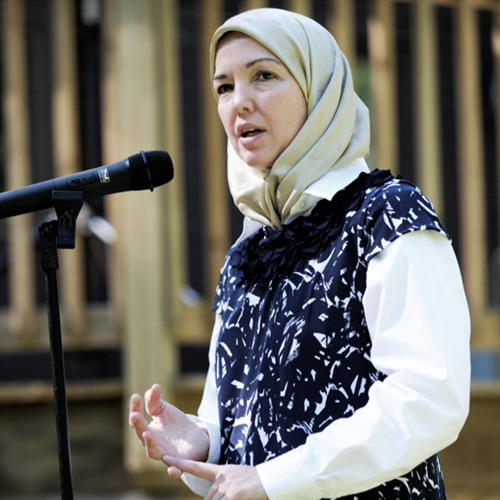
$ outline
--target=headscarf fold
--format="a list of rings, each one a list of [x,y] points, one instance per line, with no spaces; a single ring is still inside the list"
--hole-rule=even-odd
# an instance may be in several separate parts
[[[218,40],[227,32],[240,32],[254,39],[279,58],[291,73],[301,88],[307,103],[307,119],[293,140],[275,161],[271,168],[262,170],[248,166],[239,157],[228,142],[228,184],[235,204],[244,215],[264,224],[279,227],[291,217],[309,211],[318,199],[304,192],[307,187],[328,172],[337,170],[344,175],[346,169],[356,168],[355,161],[367,155],[369,147],[369,118],[367,109],[354,90],[350,68],[345,56],[330,33],[315,21],[307,17],[280,9],[264,8],[244,12],[229,19],[217,29],[213,36],[210,49],[210,65],[212,77],[215,70],[215,58]]]

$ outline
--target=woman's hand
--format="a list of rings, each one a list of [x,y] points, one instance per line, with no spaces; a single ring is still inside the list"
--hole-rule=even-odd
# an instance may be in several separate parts
[[[195,424],[187,415],[172,405],[161,399],[161,387],[156,383],[145,394],[146,411],[152,419],[149,423],[145,418],[142,398],[137,394],[132,395],[130,399],[130,406],[129,421],[131,428],[135,430],[138,438],[146,448],[148,455],[152,458],[160,460],[163,455],[167,454],[179,457],[202,461],[207,460],[209,447],[209,438],[208,433]]]
[[[241,465],[218,465],[205,463],[164,455],[161,460],[169,467],[169,474],[173,477],[180,477],[182,472],[189,473],[213,483],[204,499],[207,500],[268,500],[268,499],[257,472],[256,467]]]

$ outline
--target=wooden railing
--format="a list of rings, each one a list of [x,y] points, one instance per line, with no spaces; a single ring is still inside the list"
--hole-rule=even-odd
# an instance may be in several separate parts
[[[223,259],[232,239],[230,201],[225,178],[225,140],[218,119],[208,76],[208,44],[213,31],[236,3],[240,10],[272,4],[261,1],[224,2],[220,0],[181,1],[167,0],[105,0],[100,3],[102,120],[94,125],[101,130],[103,148],[102,163],[111,163],[143,149],[168,149],[175,163],[175,181],[155,191],[113,196],[106,199],[106,216],[117,230],[118,240],[108,250],[109,301],[99,305],[88,304],[85,298],[82,241],[74,251],[62,251],[60,279],[65,347],[78,348],[109,346],[124,348],[123,393],[144,390],[154,381],[163,383],[166,398],[181,399],[180,387],[193,388],[197,398],[201,384],[179,376],[178,345],[188,343],[207,344],[211,330],[210,303]],[[414,113],[410,115],[415,167],[412,177],[433,202],[447,223],[446,200],[457,207],[458,229],[456,239],[473,322],[473,346],[500,349],[500,306],[489,303],[488,284],[491,277],[487,233],[493,231],[498,246],[500,237],[500,132],[498,105],[495,109],[494,165],[485,159],[481,80],[478,17],[479,9],[492,17],[490,40],[493,102],[500,103],[500,4],[492,0],[420,0],[401,2],[382,0],[316,2],[304,0],[289,0],[288,8],[319,18],[334,33],[353,66],[356,85],[365,90],[370,103],[373,136],[371,166],[403,173],[406,167],[399,151],[401,125],[398,112],[398,82],[396,9],[411,8],[413,90],[409,99]],[[6,190],[33,183],[31,174],[26,19],[27,2],[16,0],[2,0],[3,97]],[[51,99],[54,175],[65,175],[81,168],[81,142],[75,14],[76,1],[54,0],[51,4],[53,52]],[[34,293],[35,267],[32,215],[23,215],[7,220],[9,254],[9,306],[0,313],[0,351],[46,348],[48,340],[44,310],[36,302]],[[440,110],[442,76],[439,65],[437,8],[450,10],[454,52],[447,55],[456,69],[454,114],[456,141],[452,171],[458,186],[455,194],[446,182],[443,122],[447,118]],[[183,300],[190,278],[188,227],[194,222],[186,217],[186,206],[196,203],[204,232],[197,255],[202,260],[205,286],[197,303]],[[140,471],[149,465],[127,433],[127,466]],[[199,165],[186,160],[187,135],[199,138]],[[199,175],[203,195],[196,201],[184,187],[193,175]],[[184,70],[192,57],[196,71],[188,76]],[[360,46],[359,33],[366,38],[366,54]],[[188,116],[188,108],[199,119],[193,122]],[[493,175],[496,185],[485,182]],[[200,107],[191,110],[193,99]],[[187,43],[191,36],[198,44]]]

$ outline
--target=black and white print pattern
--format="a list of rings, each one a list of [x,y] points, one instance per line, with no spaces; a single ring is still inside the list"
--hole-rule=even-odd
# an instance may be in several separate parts
[[[406,181],[394,178],[387,172],[376,171],[360,177],[330,201],[321,200],[309,216],[299,218],[280,229],[264,228],[230,250],[224,264],[214,306],[223,321],[216,352],[216,374],[221,432],[221,463],[259,464],[303,444],[309,435],[320,431],[337,419],[350,416],[367,403],[369,386],[385,377],[370,361],[371,344],[362,307],[368,262],[398,236],[411,231],[430,229],[445,233],[430,203],[417,188]],[[367,492],[344,498],[361,499],[445,499],[444,487],[438,459],[435,455],[405,475]]]

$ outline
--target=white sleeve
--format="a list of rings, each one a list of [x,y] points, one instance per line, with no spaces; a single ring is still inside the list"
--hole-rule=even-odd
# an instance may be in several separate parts
[[[459,268],[450,242],[442,235],[434,231],[418,231],[401,236],[370,261],[367,272],[367,283],[363,304],[372,343],[371,360],[375,367],[388,375],[384,380],[375,382],[370,389],[368,403],[349,417],[336,420],[321,432],[311,435],[304,445],[256,467],[270,500],[334,498],[370,489],[386,481],[401,476],[435,453],[451,444],[457,437],[468,413],[470,384],[470,319]]]
[[[196,423],[208,431],[210,442],[209,454],[207,462],[212,463],[218,463],[220,452],[220,433],[219,420],[215,374],[215,351],[218,337],[221,325],[221,320],[220,315],[216,314],[209,350],[209,365],[202,398],[198,411],[198,417],[190,416]],[[210,482],[190,474],[185,473],[181,476],[187,486],[200,496],[205,496],[211,484]]]

